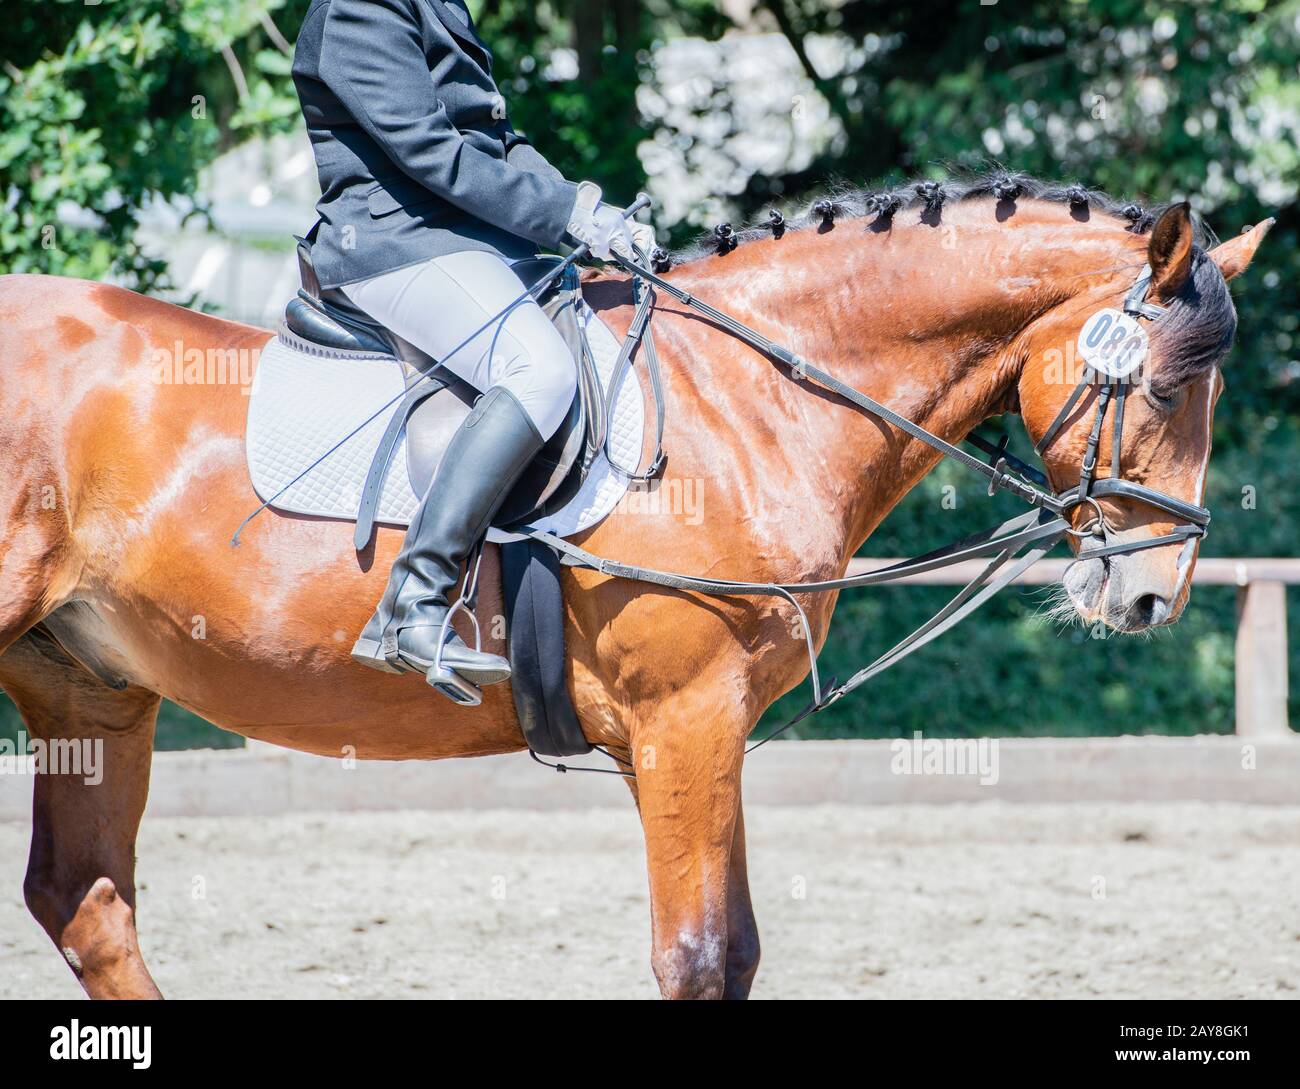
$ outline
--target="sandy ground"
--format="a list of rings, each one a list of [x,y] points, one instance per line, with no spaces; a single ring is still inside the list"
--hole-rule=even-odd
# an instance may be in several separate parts
[[[1040,806],[985,803],[976,806],[752,809],[748,812],[751,879],[765,949],[754,997],[1298,997],[1300,985],[1300,809],[1193,804]],[[657,994],[648,963],[648,904],[638,824],[630,808],[573,813],[492,811],[297,815],[275,819],[147,819],[139,841],[141,945],[162,990],[171,997],[650,997]],[[0,824],[0,998],[78,996],[81,990],[22,904],[20,887],[29,831],[25,825]]]

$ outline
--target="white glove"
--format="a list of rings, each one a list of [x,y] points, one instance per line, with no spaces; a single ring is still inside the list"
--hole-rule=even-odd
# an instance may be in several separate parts
[[[634,260],[632,248],[633,237],[631,229],[621,210],[601,202],[601,189],[593,183],[585,181],[580,183],[577,196],[567,228],[568,233],[580,243],[588,246],[591,254],[599,260],[609,261],[612,253]]]
[[[634,243],[648,259],[657,244],[654,228],[649,224],[645,224],[632,221],[630,227]]]

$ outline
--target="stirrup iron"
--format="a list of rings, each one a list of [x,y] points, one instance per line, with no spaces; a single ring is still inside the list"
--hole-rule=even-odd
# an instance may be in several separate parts
[[[466,575],[461,594],[447,611],[440,630],[438,644],[433,663],[426,675],[427,683],[459,706],[480,706],[482,701],[481,688],[442,664],[442,654],[452,630],[451,620],[458,611],[463,611],[469,619],[474,635],[474,651],[481,651],[481,629],[474,611],[476,601],[484,541],[480,541],[466,566]]]

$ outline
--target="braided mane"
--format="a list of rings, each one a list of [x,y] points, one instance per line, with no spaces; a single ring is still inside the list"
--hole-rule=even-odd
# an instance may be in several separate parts
[[[1118,199],[1084,185],[1044,181],[1024,173],[993,170],[954,175],[946,180],[918,179],[885,188],[836,186],[811,201],[797,214],[779,218],[782,233],[809,229],[832,229],[837,221],[867,219],[870,223],[885,222],[900,210],[922,207],[924,219],[938,223],[945,204],[983,198],[1012,202],[1029,199],[1058,203],[1123,220],[1134,234],[1146,234],[1170,203],[1145,207],[1133,201]],[[725,223],[726,253],[745,243],[773,236],[772,221],[765,212],[763,219],[735,230]],[[684,263],[720,251],[717,227],[673,256],[673,263]],[[1199,217],[1194,217],[1197,244],[1208,249],[1219,241]]]
[[[921,179],[882,189],[837,187],[808,203],[799,214],[786,217],[772,208],[763,219],[739,229],[723,223],[688,248],[671,256],[656,250],[657,267],[683,263],[714,254],[729,254],[748,242],[802,230],[830,231],[843,221],[865,221],[865,228],[886,227],[890,218],[903,209],[922,208],[922,222],[935,225],[941,222],[945,205],[982,198],[1008,202],[1026,199],[1057,203],[1124,221],[1133,234],[1142,235],[1151,230],[1170,203],[1145,207],[1078,184],[1050,182],[999,168],[990,171],[957,175],[947,180]],[[1206,251],[1219,243],[1215,234],[1198,216],[1193,216],[1195,246],[1191,276],[1168,304],[1168,313],[1153,327],[1152,340],[1169,344],[1164,363],[1151,381],[1153,391],[1166,397],[1191,380],[1223,362],[1235,338],[1236,316],[1227,284]]]

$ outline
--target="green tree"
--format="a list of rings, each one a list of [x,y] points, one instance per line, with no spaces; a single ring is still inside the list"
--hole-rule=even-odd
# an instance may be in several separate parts
[[[297,122],[297,110],[288,82],[287,43],[273,19],[277,12],[293,32],[307,4],[264,0],[108,0],[91,6],[80,0],[8,0],[0,30],[0,195],[0,271],[48,273],[96,278],[111,274],[146,292],[164,284],[166,257],[143,252],[135,237],[140,213],[149,200],[179,198],[197,214],[204,214],[196,187],[199,171],[225,149],[254,134],[284,129]]]

